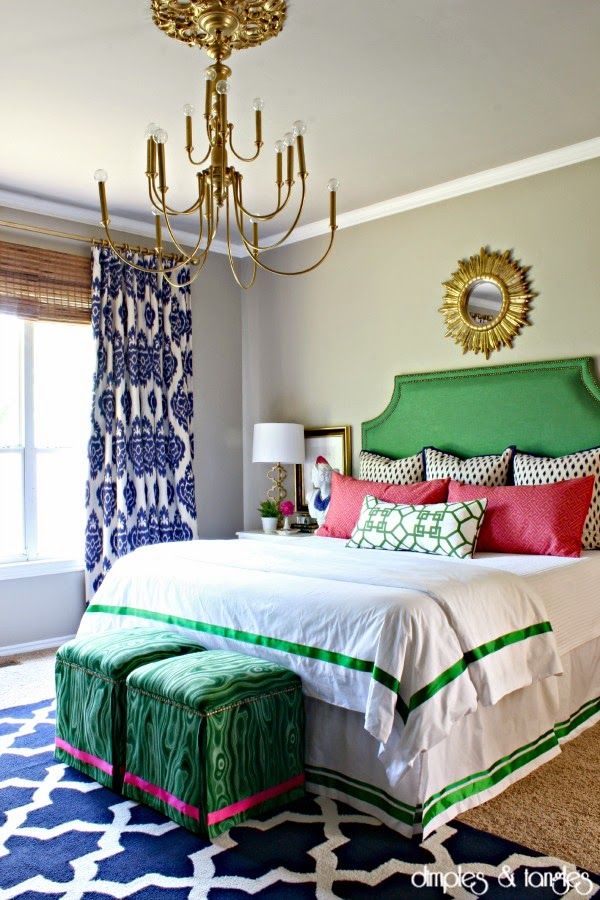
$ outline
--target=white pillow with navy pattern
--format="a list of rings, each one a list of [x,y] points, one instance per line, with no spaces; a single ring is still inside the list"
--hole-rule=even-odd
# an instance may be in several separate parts
[[[490,486],[504,486],[508,484],[514,448],[509,446],[501,455],[483,455],[463,459],[453,454],[430,447],[426,447],[423,451],[426,480],[449,478],[471,485]]]
[[[410,484],[424,481],[424,468],[422,454],[396,459],[390,458],[376,453],[362,450],[360,454],[359,463],[359,479],[394,484]]]
[[[364,499],[360,515],[351,537],[346,546],[350,548],[409,551],[463,558],[472,558],[488,501],[484,498],[471,501],[422,505],[415,505],[385,502],[367,494]]]
[[[514,457],[514,484],[519,485],[538,485],[594,475],[595,481],[590,507],[582,535],[582,546],[584,550],[600,549],[600,448],[592,448],[556,458],[537,456],[516,451]]]

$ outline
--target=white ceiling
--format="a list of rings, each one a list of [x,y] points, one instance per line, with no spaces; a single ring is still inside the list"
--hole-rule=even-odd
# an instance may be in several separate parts
[[[246,203],[266,212],[274,198],[274,143],[298,116],[308,121],[306,141],[309,195],[303,223],[327,216],[327,179],[334,174],[342,180],[337,209],[350,210],[597,136],[600,132],[600,1],[591,0],[293,0],[283,34],[260,48],[233,54],[229,109],[240,151],[251,150],[253,137],[252,98],[265,97],[263,160],[244,167]],[[0,4],[0,187],[96,210],[97,194],[92,172],[100,165],[109,171],[109,200],[112,213],[150,220],[146,191],[144,129],[154,119],[169,131],[168,166],[172,202],[185,203],[196,186],[184,153],[183,102],[193,102],[202,112],[204,55],[164,36],[151,22],[147,0],[30,0]]]

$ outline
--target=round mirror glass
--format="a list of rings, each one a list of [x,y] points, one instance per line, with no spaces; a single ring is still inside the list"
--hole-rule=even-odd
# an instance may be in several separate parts
[[[487,325],[496,320],[501,311],[503,303],[503,295],[499,286],[494,282],[483,279],[474,283],[469,289],[466,302],[466,312],[470,321],[477,325]]]

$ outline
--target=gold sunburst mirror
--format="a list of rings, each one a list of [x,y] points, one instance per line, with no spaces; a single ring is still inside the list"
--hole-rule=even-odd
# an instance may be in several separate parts
[[[446,335],[462,346],[464,352],[484,353],[487,359],[493,351],[506,347],[511,347],[514,339],[525,325],[529,325],[529,303],[537,293],[532,290],[528,274],[530,267],[526,267],[513,260],[511,251],[491,252],[483,246],[479,253],[461,261],[449,280],[443,283],[446,291],[440,311],[446,322]]]

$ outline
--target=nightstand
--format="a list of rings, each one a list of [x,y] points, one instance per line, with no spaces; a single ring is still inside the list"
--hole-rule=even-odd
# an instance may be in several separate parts
[[[236,532],[238,539],[249,540],[260,540],[280,543],[294,543],[299,540],[315,536],[309,533],[299,533],[289,536],[277,534],[269,534],[265,533],[261,530],[249,530]]]

